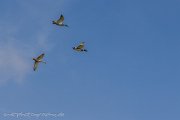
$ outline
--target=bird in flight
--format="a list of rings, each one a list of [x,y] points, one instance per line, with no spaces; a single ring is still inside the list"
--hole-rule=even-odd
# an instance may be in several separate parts
[[[58,20],[51,21],[53,22],[51,23],[58,25],[59,26],[61,26],[70,27],[62,22],[64,22],[64,16],[62,14]]]
[[[42,60],[45,54],[43,52],[42,54],[37,57],[38,58],[33,58],[34,62],[34,65],[33,70],[35,71],[37,68],[39,63],[41,62],[46,64],[46,62]]]
[[[73,50],[80,51],[78,52],[83,52],[83,51],[87,52],[87,49],[84,49],[84,42],[81,42],[78,46],[74,47],[73,46]]]

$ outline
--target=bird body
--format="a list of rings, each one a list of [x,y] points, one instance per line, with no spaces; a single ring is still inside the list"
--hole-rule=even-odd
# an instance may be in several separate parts
[[[74,47],[73,46],[73,50],[80,51],[78,52],[83,52],[83,51],[87,52],[87,49],[84,49],[84,42],[81,42],[78,46]]]
[[[64,21],[64,16],[62,14],[58,20],[56,20],[52,21],[52,23],[59,26],[63,26],[67,27],[69,26],[63,23]]]
[[[34,62],[34,65],[33,70],[35,71],[37,68],[39,63],[41,62],[46,64],[46,62],[42,60],[45,54],[43,52],[42,54],[37,57],[38,58],[33,58]]]

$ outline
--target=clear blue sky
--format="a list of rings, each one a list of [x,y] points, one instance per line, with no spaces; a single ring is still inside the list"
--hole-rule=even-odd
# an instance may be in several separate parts
[[[44,112],[55,113],[62,112],[66,115],[61,118],[41,118],[39,119],[57,120],[55,119],[70,120],[180,120],[180,33],[180,6],[180,1],[176,0],[151,0],[147,1],[143,0],[0,0],[0,7],[0,84],[0,113],[25,112],[39,113]],[[32,58],[42,53],[44,51],[46,55],[44,59],[48,64],[41,64],[35,73],[32,68],[33,63]],[[69,28],[63,28],[53,25],[51,21],[58,18],[62,13],[65,17],[65,23],[69,25]],[[82,41],[86,42],[87,53],[78,53],[72,50],[72,47]],[[1,114],[0,119],[5,120],[18,120],[15,118],[3,117]],[[34,118],[25,118],[28,120],[34,120]]]

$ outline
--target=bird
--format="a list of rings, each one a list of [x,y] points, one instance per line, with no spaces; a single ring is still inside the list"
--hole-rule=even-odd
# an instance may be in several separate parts
[[[37,68],[39,63],[41,62],[46,64],[46,62],[42,60],[45,54],[43,52],[42,54],[37,57],[38,58],[33,58],[34,62],[34,66],[33,69],[35,72]]]
[[[62,22],[64,22],[64,16],[61,14],[60,18],[57,20],[52,21],[52,23],[56,25],[61,26],[70,27]]]
[[[84,49],[84,43],[86,42],[81,42],[78,46],[74,47],[73,46],[73,50],[80,51],[78,52],[83,52],[83,51],[87,52],[87,49]]]

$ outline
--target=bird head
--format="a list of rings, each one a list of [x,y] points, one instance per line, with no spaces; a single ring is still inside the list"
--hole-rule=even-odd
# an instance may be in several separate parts
[[[75,51],[75,47],[71,47],[74,49]]]
[[[51,22],[54,24],[56,24],[56,22],[54,21]]]

